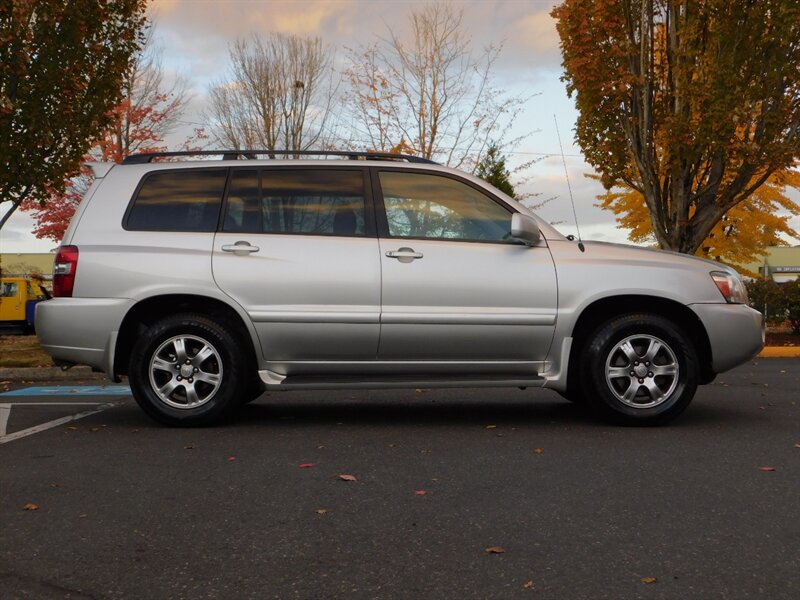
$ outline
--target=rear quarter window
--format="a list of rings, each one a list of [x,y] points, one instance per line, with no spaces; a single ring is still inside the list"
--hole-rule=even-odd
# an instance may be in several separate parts
[[[135,194],[124,224],[125,229],[139,231],[215,232],[227,176],[227,169],[181,169],[183,170],[153,172],[144,177]]]

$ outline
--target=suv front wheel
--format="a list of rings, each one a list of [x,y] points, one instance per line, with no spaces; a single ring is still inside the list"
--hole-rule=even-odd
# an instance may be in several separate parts
[[[690,403],[696,391],[698,376],[696,351],[688,336],[677,324],[657,315],[644,313],[625,315],[608,321],[596,330],[583,348],[580,363],[580,372],[583,395],[595,411],[604,417],[627,425],[656,425],[663,424],[677,417]]]
[[[132,349],[129,372],[130,384],[135,400],[148,415],[164,424],[172,426],[189,426],[208,425],[222,418],[240,404],[242,396],[247,393],[246,360],[226,326],[203,315],[183,314],[163,318],[148,328],[139,338]]]

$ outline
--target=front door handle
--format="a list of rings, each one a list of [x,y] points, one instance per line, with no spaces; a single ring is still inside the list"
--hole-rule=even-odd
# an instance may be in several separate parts
[[[252,246],[249,242],[240,240],[231,245],[224,245],[221,247],[222,251],[227,252],[231,252],[238,256],[243,256],[252,253],[257,252],[261,249],[257,246]]]
[[[412,248],[406,247],[402,247],[395,251],[388,251],[384,254],[390,258],[395,258],[404,263],[408,263],[414,260],[423,258],[423,253],[414,251]]]

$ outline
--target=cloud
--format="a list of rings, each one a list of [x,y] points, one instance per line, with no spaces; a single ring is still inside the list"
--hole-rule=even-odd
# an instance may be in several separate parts
[[[524,15],[511,26],[509,37],[510,42],[518,54],[530,61],[534,61],[540,67],[554,67],[560,64],[559,40],[555,25],[555,21],[549,14],[549,9]]]
[[[34,226],[34,221],[31,215],[18,209],[0,231],[0,253],[6,254],[36,252],[49,252],[56,244],[50,240],[41,240],[34,238],[31,232]],[[0,212],[4,213],[9,205],[3,204],[0,208]]]
[[[266,34],[274,32],[318,36],[338,50],[372,43],[379,37],[387,37],[389,27],[403,39],[410,33],[409,19],[412,12],[423,8],[428,2],[421,0],[398,2],[394,0],[307,0],[300,2],[293,0],[273,0],[269,2],[221,2],[197,0],[153,0],[150,12],[159,36],[168,41],[167,47],[175,50],[175,59],[183,63],[197,63],[199,67],[190,69],[194,75],[204,80],[218,78],[227,63],[227,45],[237,38],[255,33]],[[463,11],[463,30],[472,40],[475,53],[489,45],[504,42],[505,48],[498,63],[498,70],[553,68],[558,65],[558,48],[554,22],[548,15],[553,2],[527,2],[503,0],[464,0],[453,4],[454,8]]]

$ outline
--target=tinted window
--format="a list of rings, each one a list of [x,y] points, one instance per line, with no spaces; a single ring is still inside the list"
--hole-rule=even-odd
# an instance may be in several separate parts
[[[260,203],[260,194],[259,171],[255,170],[234,170],[231,179],[231,184],[229,190],[223,227],[223,231],[257,233],[262,231]]]
[[[511,212],[481,192],[457,180],[439,176],[415,173],[386,171],[379,174],[390,235],[394,237],[431,238],[477,241],[510,241]]]
[[[360,235],[365,234],[365,201],[363,175],[360,170],[303,169],[287,170],[266,169],[259,172],[254,170],[238,170],[233,173],[223,225],[224,231],[305,234]]]
[[[206,170],[186,169],[178,171],[155,172],[148,175],[141,186],[135,199],[127,220],[126,228],[132,230],[155,231],[181,231],[210,232],[215,231],[227,175],[227,169]]]

